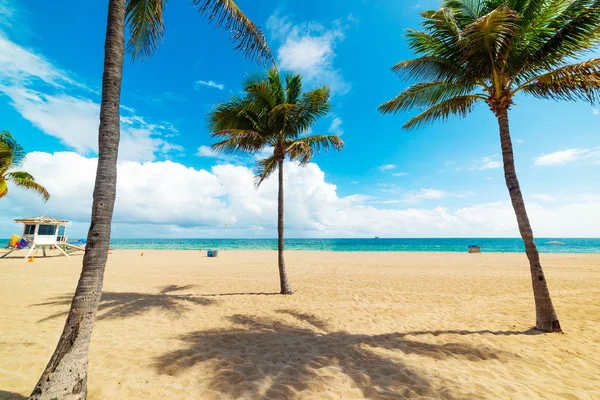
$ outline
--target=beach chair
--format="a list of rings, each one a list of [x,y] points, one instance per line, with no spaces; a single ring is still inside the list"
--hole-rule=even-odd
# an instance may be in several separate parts
[[[0,257],[0,258],[4,258],[10,254],[15,251],[24,249],[25,248],[30,245],[30,242],[25,239],[22,238],[17,244],[11,247],[9,251]]]

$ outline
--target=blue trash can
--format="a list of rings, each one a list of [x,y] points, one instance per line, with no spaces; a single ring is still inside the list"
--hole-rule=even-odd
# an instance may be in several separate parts
[[[217,257],[218,255],[218,250],[208,250],[207,253],[207,257]]]

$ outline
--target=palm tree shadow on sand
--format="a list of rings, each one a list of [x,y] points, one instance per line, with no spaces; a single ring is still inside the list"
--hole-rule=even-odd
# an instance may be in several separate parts
[[[193,305],[208,306],[216,303],[216,300],[209,299],[193,294],[176,293],[186,290],[191,289],[193,285],[180,286],[176,285],[168,285],[160,288],[158,293],[120,292],[103,292],[98,310],[98,320],[109,319],[116,319],[136,316],[141,315],[154,310],[168,314],[174,317],[179,317],[185,312],[189,310],[189,305]],[[68,306],[71,302],[73,294],[66,294],[55,298],[50,301],[32,305],[35,306]],[[37,322],[43,322],[49,320],[66,316],[69,311],[64,311],[49,316]]]
[[[399,399],[423,396],[447,399],[456,399],[442,383],[437,385],[405,363],[405,355],[415,355],[437,359],[454,358],[472,362],[482,362],[516,355],[486,347],[473,347],[460,343],[432,344],[409,339],[407,333],[395,333],[376,335],[356,334],[340,331],[332,332],[327,323],[311,315],[292,310],[277,310],[286,318],[292,318],[310,327],[305,328],[285,323],[278,319],[233,315],[227,319],[239,327],[191,332],[179,337],[185,347],[164,354],[156,359],[155,366],[159,374],[176,376],[200,363],[214,366],[214,372],[209,382],[209,389],[222,393],[226,398],[279,398],[294,399],[306,394],[327,397],[328,385],[340,371],[350,380],[350,385],[360,390],[364,398]],[[477,398],[477,393],[471,393],[468,398]]]
[[[17,393],[1,390],[0,391],[0,400],[26,400],[28,397]]]

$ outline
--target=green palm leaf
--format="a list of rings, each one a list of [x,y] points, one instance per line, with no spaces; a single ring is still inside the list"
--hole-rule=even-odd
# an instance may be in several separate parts
[[[575,101],[580,100],[587,101],[593,104],[599,103],[600,97],[600,59],[594,59],[580,63],[566,66],[541,75],[537,77],[530,83],[522,87],[522,90],[539,98],[549,98],[557,100],[566,100]]]
[[[0,198],[4,197],[8,192],[8,188],[6,180],[4,178],[0,177]]]
[[[231,40],[236,45],[235,49],[247,57],[257,58],[261,61],[276,64],[273,55],[262,32],[240,9],[233,0],[193,0],[192,4],[202,13],[208,16],[209,21],[214,21],[218,27],[223,27],[231,33]],[[126,21],[131,35],[128,44],[128,50],[134,60],[151,58],[164,35],[164,27],[163,14],[168,0],[128,0],[126,8]]]
[[[232,33],[231,41],[236,44],[236,49],[245,56],[252,58],[257,58],[275,65],[275,60],[271,51],[267,44],[263,33],[239,8],[233,0],[192,0],[192,3],[198,8],[201,13],[208,15],[209,20],[215,22],[217,26],[222,26]]]
[[[442,102],[431,107],[427,110],[408,121],[403,127],[403,128],[408,130],[417,128],[423,125],[438,121],[445,122],[450,116],[455,115],[462,117],[466,117],[471,112],[478,101],[481,101],[481,97],[477,95],[468,95],[464,96],[458,96]]]
[[[0,175],[11,167],[17,167],[22,164],[26,154],[23,148],[16,141],[8,131],[0,131]]]
[[[128,44],[128,49],[133,59],[150,58],[158,46],[164,35],[163,12],[167,2],[166,0],[129,0],[127,4],[126,13],[126,22],[130,31],[130,38]]]
[[[260,160],[257,163],[256,169],[255,186],[257,188],[271,175],[277,170],[278,162],[277,157],[274,155]]]
[[[453,82],[437,81],[429,82],[417,83],[406,89],[393,99],[379,106],[378,110],[384,114],[401,112],[410,110],[414,108],[428,108],[442,102],[457,96],[463,96],[468,94],[474,90],[476,86]]]
[[[285,153],[289,155],[290,159],[299,161],[303,165],[309,164],[315,152],[319,152],[323,149],[327,153],[331,147],[339,151],[344,147],[344,143],[342,139],[335,135],[313,135],[287,141],[285,149]]]
[[[39,194],[43,197],[44,201],[49,201],[50,195],[46,189],[35,181],[29,173],[21,171],[16,171],[5,174],[6,179],[9,180],[19,187],[37,192]]]

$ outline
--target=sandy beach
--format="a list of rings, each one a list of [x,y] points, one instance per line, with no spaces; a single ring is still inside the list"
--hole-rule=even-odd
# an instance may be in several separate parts
[[[524,254],[286,252],[288,271],[295,295],[279,296],[276,251],[225,251],[213,259],[198,251],[120,251],[112,251],[107,267],[104,292],[90,350],[89,399],[399,399],[403,398],[454,399],[600,399],[600,255],[546,254],[541,255],[554,303],[565,334],[537,334],[531,330],[535,319],[528,265]],[[0,261],[0,399],[24,399],[31,391],[56,345],[80,271],[82,256],[38,258],[31,264],[17,257]]]

